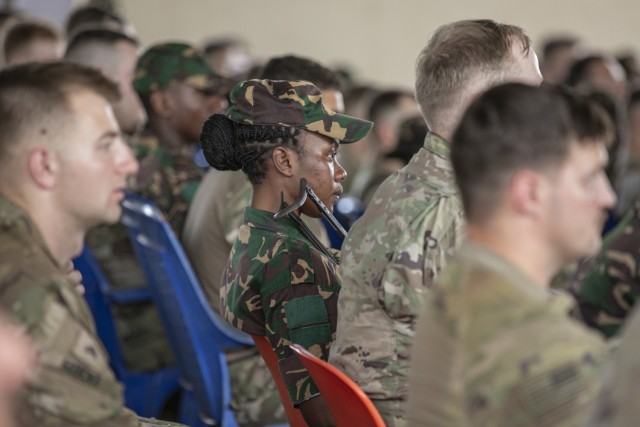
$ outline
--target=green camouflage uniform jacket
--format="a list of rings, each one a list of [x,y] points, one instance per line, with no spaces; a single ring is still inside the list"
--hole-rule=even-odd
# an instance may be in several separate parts
[[[123,406],[122,386],[115,378],[109,366],[108,356],[97,336],[93,319],[85,301],[67,280],[65,272],[57,263],[46,246],[44,240],[26,212],[0,196],[0,308],[22,324],[37,347],[39,355],[37,372],[31,377],[19,403],[17,413],[20,425],[29,426],[70,427],[84,426],[99,427],[117,427],[170,424],[139,419],[134,414]]]
[[[405,411],[404,401],[408,387],[408,359],[415,328],[416,318],[422,306],[423,294],[462,241],[464,224],[461,202],[454,184],[453,172],[450,164],[448,143],[434,134],[428,134],[424,145],[405,167],[388,178],[379,188],[361,219],[350,230],[343,246],[341,271],[343,288],[339,298],[338,323],[336,341],[331,350],[330,362],[342,370],[359,384],[372,400],[389,426],[402,424]]]
[[[569,287],[576,298],[581,318],[590,326],[599,330],[607,337],[612,337],[617,333],[640,296],[640,204],[636,204],[620,222],[605,238],[600,252],[596,257],[582,263],[570,281]]]
[[[190,206],[182,238],[182,243],[211,307],[220,314],[220,293],[222,273],[226,267],[231,249],[242,221],[244,208],[251,203],[252,188],[243,171],[220,171],[211,168],[206,174]],[[232,403],[238,423],[242,425],[263,425],[287,422],[273,378],[256,347],[242,351],[237,351],[227,356],[232,395]],[[231,200],[240,197],[244,204],[237,211]],[[233,231],[232,236],[224,232],[231,227],[227,223],[240,221]],[[233,216],[227,215],[230,210],[234,212]]]
[[[136,189],[142,197],[153,200],[166,217],[177,236],[181,237],[189,207],[204,175],[205,171],[196,165],[193,159],[194,152],[187,147],[172,151],[160,146],[156,137],[150,136],[144,136],[134,148],[136,156],[140,163],[140,169],[136,178]]]
[[[540,288],[504,259],[480,246],[467,242],[445,269],[425,298],[412,352],[408,417],[411,426],[538,427],[543,426],[566,427],[581,427],[590,403],[596,392],[604,360],[608,357],[608,347],[598,335],[568,315],[573,301],[566,295]]]
[[[308,373],[288,345],[292,343],[300,344],[322,359],[327,360],[331,344],[335,338],[337,299],[340,287],[336,260],[320,251],[302,233],[293,219],[287,217],[275,222],[272,213],[247,207],[245,211],[245,222],[240,231],[231,253],[228,266],[223,274],[224,285],[221,292],[221,307],[225,318],[234,326],[250,334],[267,336],[279,359],[279,366],[293,404],[297,405],[320,394]]]

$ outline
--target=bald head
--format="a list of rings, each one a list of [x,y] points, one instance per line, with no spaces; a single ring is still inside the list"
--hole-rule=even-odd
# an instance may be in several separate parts
[[[91,66],[97,68],[106,76],[117,84],[122,96],[120,101],[112,105],[119,125],[123,132],[130,135],[135,133],[145,124],[147,117],[144,108],[132,85],[135,68],[138,57],[138,41],[123,32],[105,28],[92,28],[77,32],[69,42],[65,54],[65,59],[68,61]]]
[[[66,60],[96,67],[100,69],[108,76],[112,73],[116,66],[115,62],[118,58],[118,46],[123,45],[130,45],[136,50],[138,46],[138,41],[122,32],[104,28],[92,28],[76,33],[69,41],[64,56]]]

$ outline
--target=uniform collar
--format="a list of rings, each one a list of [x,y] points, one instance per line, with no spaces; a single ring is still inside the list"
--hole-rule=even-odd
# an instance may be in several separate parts
[[[444,139],[436,134],[431,132],[428,132],[423,146],[427,151],[431,152],[440,157],[444,159],[450,159],[450,146],[449,142]]]
[[[549,288],[545,290],[531,280],[523,273],[499,254],[473,242],[466,241],[459,250],[458,255],[463,258],[492,270],[503,276],[515,287],[532,298],[547,304],[549,308],[552,312],[568,315],[575,305],[575,301],[565,293]]]
[[[286,216],[276,221],[273,217],[274,213],[258,209],[249,206],[245,208],[244,215],[244,222],[253,227],[267,230],[278,233],[283,233],[295,238],[307,240],[299,230],[297,225],[294,220]]]
[[[21,207],[0,195],[0,229],[26,244],[36,244],[51,261],[55,265],[60,267],[57,261],[47,246],[42,235],[36,225],[32,220],[28,213]]]

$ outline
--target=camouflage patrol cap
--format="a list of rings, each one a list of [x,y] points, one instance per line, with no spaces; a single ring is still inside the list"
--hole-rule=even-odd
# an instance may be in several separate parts
[[[155,45],[146,50],[137,62],[133,83],[136,90],[141,93],[149,93],[155,90],[167,88],[172,82],[181,82],[199,90],[221,92],[226,88],[230,87],[229,80],[214,73],[198,50],[194,47],[184,43],[165,43]]]
[[[323,105],[321,91],[312,83],[304,81],[269,80],[256,80],[242,81],[233,88],[230,95],[231,101],[231,107],[226,111],[225,116],[232,121],[252,125],[280,125],[299,128],[335,139],[343,143],[350,143],[360,140],[371,130],[373,123],[369,121],[333,112]]]

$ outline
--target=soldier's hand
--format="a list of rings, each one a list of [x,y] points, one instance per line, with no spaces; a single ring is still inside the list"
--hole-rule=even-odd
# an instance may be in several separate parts
[[[84,287],[82,283],[82,275],[79,270],[74,269],[73,261],[68,262],[66,270],[67,274],[67,278],[71,283],[74,287],[78,294],[83,295],[85,291]]]

